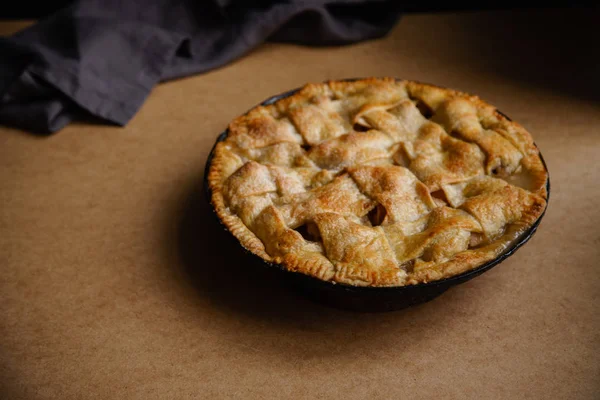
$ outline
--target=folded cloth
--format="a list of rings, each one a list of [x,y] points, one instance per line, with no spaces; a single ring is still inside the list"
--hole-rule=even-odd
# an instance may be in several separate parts
[[[398,2],[379,0],[252,1],[234,0],[80,0],[32,26],[7,38],[0,38],[0,123],[35,132],[46,133],[58,131],[75,119],[91,115],[109,123],[124,125],[133,117],[155,84],[161,81],[204,72],[221,66],[243,55],[266,40],[312,45],[342,45],[383,36],[392,28],[399,16]]]

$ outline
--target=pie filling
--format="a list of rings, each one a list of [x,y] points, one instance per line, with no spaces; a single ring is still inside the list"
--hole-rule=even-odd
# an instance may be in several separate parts
[[[492,106],[472,95],[415,82],[373,78],[350,82],[338,81],[307,85],[293,95],[266,106],[259,106],[230,123],[228,137],[216,146],[208,177],[214,207],[221,220],[245,248],[267,261],[280,264],[287,269],[328,281],[360,286],[398,286],[435,281],[465,272],[497,257],[540,217],[545,209],[547,173],[533,140],[524,128],[506,118]]]

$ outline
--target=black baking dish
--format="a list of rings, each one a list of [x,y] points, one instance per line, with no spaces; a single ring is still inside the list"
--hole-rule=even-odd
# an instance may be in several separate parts
[[[215,147],[213,146],[207,160],[203,182],[206,196],[212,213],[220,226],[226,231],[226,235],[232,240],[232,245],[243,250],[249,264],[253,267],[261,266],[279,271],[286,282],[302,294],[315,301],[333,307],[356,311],[369,312],[376,312],[397,310],[429,301],[440,295],[450,288],[474,278],[496,266],[512,255],[534,235],[544,215],[546,210],[542,214],[532,226],[526,231],[504,252],[496,258],[474,269],[452,277],[428,283],[395,287],[360,287],[324,281],[304,274],[288,271],[281,265],[268,262],[242,247],[238,240],[232,235],[217,215],[211,201],[212,195],[208,181],[208,175]],[[269,105],[279,100],[292,95],[301,89],[298,88],[269,98],[260,105]],[[227,130],[219,135],[215,145],[227,137]],[[550,180],[548,175],[547,185],[548,201],[550,194]],[[540,156],[547,172],[547,167],[540,152]]]

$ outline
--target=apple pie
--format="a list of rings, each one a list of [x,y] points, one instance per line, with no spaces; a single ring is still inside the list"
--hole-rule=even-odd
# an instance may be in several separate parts
[[[548,174],[537,147],[528,131],[476,96],[426,84],[389,78],[372,78],[352,81],[334,81],[307,85],[290,95],[271,104],[258,106],[231,122],[226,138],[215,146],[208,176],[212,204],[220,220],[245,248],[267,262],[277,264],[289,271],[305,274],[325,281],[356,286],[401,286],[430,282],[454,276],[481,266],[502,254],[541,217],[546,208]]]

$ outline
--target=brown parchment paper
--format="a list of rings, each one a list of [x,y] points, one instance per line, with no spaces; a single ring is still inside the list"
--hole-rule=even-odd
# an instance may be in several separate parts
[[[598,13],[593,10],[575,9],[405,16],[386,39],[339,48],[314,48],[269,44],[219,71],[159,85],[127,128],[78,123],[48,138],[0,127],[0,398],[7,399],[364,398],[587,399],[600,398],[600,250],[600,184],[598,153],[600,149],[599,62],[593,38],[598,32]],[[548,212],[535,237],[513,257],[496,268],[426,304],[402,311],[382,314],[358,314],[321,307],[291,293],[270,275],[251,268],[228,252],[213,233],[201,189],[204,164],[212,144],[229,120],[267,97],[315,80],[386,75],[419,80],[478,94],[532,131],[551,172],[552,192]],[[9,33],[21,25],[2,23],[2,33]]]

